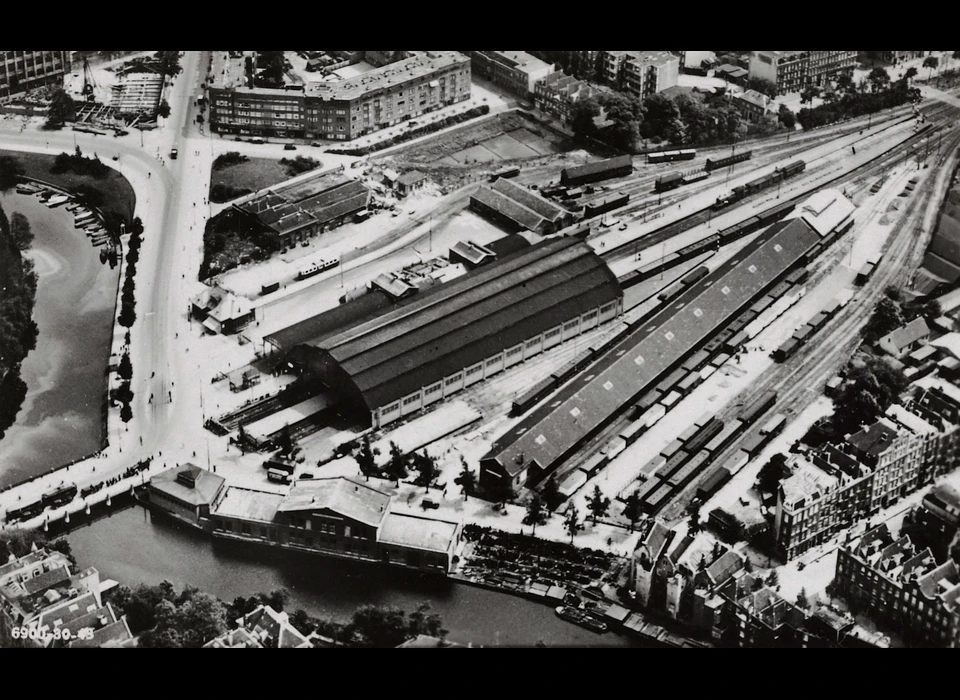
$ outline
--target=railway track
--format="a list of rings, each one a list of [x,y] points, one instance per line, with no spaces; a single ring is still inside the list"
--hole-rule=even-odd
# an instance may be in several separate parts
[[[928,178],[924,183],[926,190],[910,202],[899,223],[895,225],[884,247],[882,262],[876,273],[862,288],[856,300],[844,308],[818,335],[817,342],[806,346],[789,362],[771,367],[731,404],[717,415],[721,420],[730,421],[767,391],[776,391],[779,399],[769,411],[797,415],[818,397],[825,383],[854,353],[860,344],[860,330],[888,286],[902,284],[908,280],[922,258],[929,236],[923,235],[923,219],[929,215],[930,205],[938,195],[935,183]],[[667,522],[675,522],[683,517],[686,506],[693,499],[703,475],[672,497],[662,512]],[[952,131],[946,149],[935,158],[934,169],[942,167],[960,146],[960,132]],[[718,454],[715,464],[721,464],[739,449],[739,440]],[[846,245],[827,253],[839,260],[845,253]],[[813,285],[828,272],[824,269],[809,283]],[[853,240],[847,239],[846,244],[851,246]]]
[[[869,311],[900,267],[909,239],[901,232],[907,228],[908,217],[915,217],[920,201],[929,202],[930,193],[920,197],[914,197],[896,230],[891,234],[886,255],[885,273],[876,275],[860,294],[871,294],[867,301],[840,313],[831,323],[831,327],[844,329],[844,341],[829,346],[828,355],[817,362],[817,367],[837,364],[838,359],[851,354],[859,337],[859,329]],[[743,405],[748,405],[765,392],[773,390],[783,394],[778,400],[776,410],[788,409],[800,394],[809,391],[809,387],[820,385],[799,378],[795,370],[788,370],[783,366],[774,366],[739,399],[738,403],[724,410],[717,416],[726,421],[735,417]],[[625,410],[614,421],[582,446],[557,471],[557,480],[561,481],[589,457],[630,425],[629,411]],[[850,173],[835,178],[821,187],[848,179],[852,176],[865,180],[891,167],[897,162],[911,157],[915,149],[915,134],[883,155],[871,160]],[[946,146],[936,163],[940,163],[956,148],[960,135],[952,132]],[[679,495],[680,500],[692,498],[700,479],[694,479]],[[724,450],[712,463],[719,464],[737,449],[735,445]],[[815,359],[820,355],[811,355],[813,347],[806,347],[797,356]],[[825,255],[835,256],[846,247],[835,247]],[[675,510],[676,497],[667,502],[667,510]],[[793,387],[784,393],[782,388],[789,381]],[[787,201],[799,201],[809,195],[804,195]],[[655,233],[670,231],[672,226]],[[919,256],[923,253],[924,245],[919,248]],[[894,242],[899,247],[894,251]],[[895,260],[896,266],[889,266]],[[817,277],[810,284],[816,283]]]

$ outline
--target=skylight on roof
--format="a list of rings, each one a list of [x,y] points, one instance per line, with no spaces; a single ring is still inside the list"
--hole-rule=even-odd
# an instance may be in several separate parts
[[[613,387],[613,386],[612,382],[608,381],[603,384],[604,389],[608,391],[610,391]]]
[[[536,444],[541,445],[543,445],[546,441],[546,439],[544,435],[540,434],[535,440]]]
[[[638,365],[643,365],[645,361],[642,355],[638,355],[634,360],[634,362]]]
[[[781,245],[779,244],[775,244],[774,246],[774,250],[779,253],[780,251],[781,253],[783,249]]]
[[[756,273],[757,269],[758,268],[754,265],[750,265],[748,268],[749,272],[754,273]]]
[[[699,318],[703,315],[703,311],[701,309],[697,308],[696,307],[693,312],[695,316]]]
[[[723,288],[722,286],[721,292],[726,295],[729,295],[731,291],[729,287],[728,286],[724,286]]]
[[[670,331],[668,331],[664,336],[668,341],[672,341],[674,339],[675,335]]]
[[[579,416],[581,412],[578,407],[574,407],[574,408],[570,410],[570,414],[575,418]]]

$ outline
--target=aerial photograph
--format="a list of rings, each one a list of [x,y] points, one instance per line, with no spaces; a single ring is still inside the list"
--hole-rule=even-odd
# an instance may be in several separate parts
[[[0,51],[0,648],[960,648],[960,51],[197,51]]]

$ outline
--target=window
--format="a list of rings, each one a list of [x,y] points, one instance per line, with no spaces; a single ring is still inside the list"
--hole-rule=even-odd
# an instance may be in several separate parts
[[[507,351],[506,355],[507,357],[511,357],[521,352],[522,350],[522,346],[518,346],[516,347],[511,349]]]
[[[458,374],[458,375],[451,377],[446,378],[445,383],[446,386],[449,386],[461,380],[462,376]]]
[[[561,331],[561,328],[558,327],[547,332],[544,337],[547,339],[557,336]]]
[[[418,401],[420,398],[419,394],[418,394],[403,398],[403,405],[405,406],[410,405]]]

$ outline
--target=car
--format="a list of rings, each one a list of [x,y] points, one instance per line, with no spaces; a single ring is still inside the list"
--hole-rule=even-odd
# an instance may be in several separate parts
[[[440,504],[430,499],[425,498],[422,502],[421,506],[424,510],[431,509],[438,509]]]
[[[618,228],[618,230],[623,231],[627,229],[627,224],[623,223],[625,224],[621,224]]]
[[[322,147],[323,145],[323,143],[318,141],[314,141],[309,144],[313,147]]]
[[[172,148],[170,152],[170,155],[171,159],[177,159],[178,155],[178,149],[176,148]]]
[[[309,241],[304,240],[301,244],[301,247],[308,247],[309,245]]]
[[[312,473],[304,472],[299,477],[299,479],[314,479],[314,475]]]
[[[283,149],[289,151],[296,150],[296,146],[293,144],[285,144]]]

